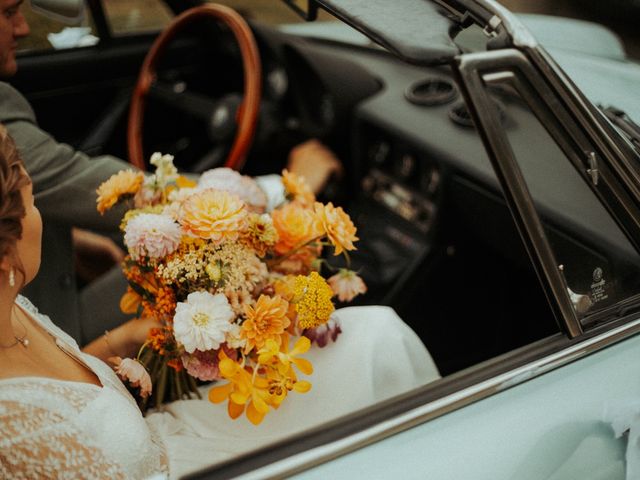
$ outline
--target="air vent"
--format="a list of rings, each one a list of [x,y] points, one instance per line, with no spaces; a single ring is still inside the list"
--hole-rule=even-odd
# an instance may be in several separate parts
[[[405,98],[410,102],[417,105],[426,106],[432,106],[445,104],[456,98],[457,94],[456,88],[452,81],[442,78],[432,77],[415,82],[408,87],[405,93]]]
[[[449,116],[453,122],[464,127],[471,128],[475,128],[474,122],[468,109],[464,102],[460,101],[452,106],[449,112]],[[504,125],[506,121],[505,109],[498,101],[494,100],[500,117],[500,122]]]
[[[474,128],[474,123],[469,111],[466,106],[465,102],[458,102],[453,106],[449,112],[449,116],[453,122],[459,125],[470,128]]]

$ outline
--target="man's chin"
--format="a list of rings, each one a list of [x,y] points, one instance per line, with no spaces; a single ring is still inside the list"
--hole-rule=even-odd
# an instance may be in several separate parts
[[[0,78],[9,78],[15,75],[17,71],[17,65],[15,61],[10,61],[0,66]]]

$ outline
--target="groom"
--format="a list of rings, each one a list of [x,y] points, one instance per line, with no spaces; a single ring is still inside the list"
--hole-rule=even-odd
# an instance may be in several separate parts
[[[125,318],[118,308],[120,296],[125,292],[126,284],[118,266],[82,289],[78,288],[74,258],[76,253],[72,236],[78,233],[77,228],[114,233],[117,229],[122,212],[114,211],[101,218],[95,209],[96,187],[111,175],[125,168],[132,168],[129,164],[110,156],[91,158],[65,144],[61,144],[38,126],[33,110],[26,99],[8,83],[0,82],[0,119],[16,142],[26,168],[34,183],[33,191],[36,203],[44,219],[42,262],[39,275],[24,291],[33,303],[82,345],[121,323]],[[15,55],[18,40],[30,34],[29,26],[20,10],[23,0],[0,0],[0,78],[10,78],[18,71]],[[86,236],[78,238],[89,242],[88,249],[105,252],[117,260],[118,248],[104,237]]]

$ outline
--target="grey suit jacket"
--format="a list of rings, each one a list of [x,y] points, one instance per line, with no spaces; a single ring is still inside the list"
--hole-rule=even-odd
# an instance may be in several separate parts
[[[65,144],[59,143],[48,134],[39,128],[33,110],[25,98],[9,84],[0,81],[0,122],[5,125],[16,143],[28,172],[33,180],[35,201],[42,214],[44,223],[42,261],[38,277],[24,289],[24,293],[42,312],[49,315],[52,320],[82,344],[123,320],[117,313],[117,299],[123,292],[125,284],[123,276],[116,274],[111,275],[116,283],[93,286],[91,299],[83,301],[76,282],[71,235],[71,226],[106,232],[115,231],[122,217],[122,211],[114,210],[102,216],[96,211],[96,188],[113,174],[132,165],[110,156],[91,158]],[[104,287],[104,296],[99,292]]]

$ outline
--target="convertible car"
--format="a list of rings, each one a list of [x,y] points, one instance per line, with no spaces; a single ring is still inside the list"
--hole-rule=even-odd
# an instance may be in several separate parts
[[[190,478],[277,478],[296,475],[305,478],[552,478],[611,479],[633,474],[626,461],[638,456],[637,431],[612,427],[612,419],[640,414],[640,129],[632,120],[640,118],[640,66],[627,58],[615,34],[591,23],[534,16],[515,16],[494,0],[388,0],[226,1],[248,21],[249,28],[226,8],[205,6],[199,1],[90,1],[84,10],[69,2],[31,0],[34,8],[48,10],[49,20],[34,20],[43,33],[22,50],[18,76],[11,82],[31,100],[42,127],[62,140],[90,153],[111,153],[143,166],[145,156],[154,151],[173,153],[181,169],[196,172],[225,164],[252,175],[280,171],[292,145],[316,137],[335,151],[345,166],[345,176],[331,179],[322,195],[347,209],[359,228],[360,246],[352,259],[370,287],[361,303],[391,305],[416,332],[434,357],[443,378],[414,391],[201,472]]]

